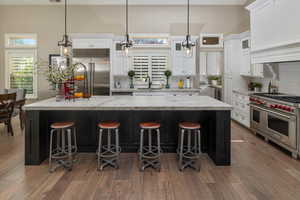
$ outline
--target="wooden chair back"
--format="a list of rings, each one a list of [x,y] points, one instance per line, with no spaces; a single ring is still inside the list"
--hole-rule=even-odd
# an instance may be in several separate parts
[[[0,94],[0,122],[2,122],[10,119],[14,110],[14,107],[16,99],[16,93],[12,93],[10,94]]]

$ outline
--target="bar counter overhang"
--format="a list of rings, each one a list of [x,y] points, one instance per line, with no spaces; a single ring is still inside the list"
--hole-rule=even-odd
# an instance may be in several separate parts
[[[48,158],[50,131],[50,124],[54,122],[67,121],[72,121],[76,123],[77,133],[77,141],[79,152],[96,152],[98,141],[98,131],[97,124],[101,121],[117,121],[121,123],[120,130],[120,144],[123,152],[137,152],[139,141],[139,135],[140,131],[139,124],[141,122],[153,121],[161,123],[161,145],[164,152],[176,152],[178,133],[178,123],[183,121],[200,122],[202,126],[201,133],[202,152],[207,153],[216,165],[230,165],[231,161],[231,133],[230,118],[232,106],[206,96],[95,96],[90,99],[79,99],[75,101],[68,101],[56,102],[54,98],[48,99],[25,106],[26,115],[25,146],[25,165],[38,165]]]

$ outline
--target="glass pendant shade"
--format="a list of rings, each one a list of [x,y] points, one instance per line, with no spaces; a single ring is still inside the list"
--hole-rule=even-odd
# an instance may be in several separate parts
[[[193,56],[193,52],[194,48],[196,45],[195,43],[191,41],[191,38],[189,34],[188,36],[187,34],[186,39],[183,43],[182,41],[182,46],[184,50],[185,54],[183,54],[187,57],[191,57]]]
[[[129,52],[131,47],[133,46],[133,42],[129,39],[129,35],[127,33],[126,38],[126,40],[122,42],[121,46],[122,44],[122,50],[124,51],[124,55],[127,56],[129,56]]]

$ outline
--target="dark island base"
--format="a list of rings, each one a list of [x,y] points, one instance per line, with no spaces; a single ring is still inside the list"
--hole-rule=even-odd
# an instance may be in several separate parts
[[[54,122],[65,121],[75,121],[77,129],[77,139],[78,147],[80,152],[95,152],[98,144],[98,131],[97,124],[101,121],[118,121],[121,123],[120,132],[120,143],[122,148],[122,152],[137,152],[139,141],[139,122],[154,121],[161,123],[161,145],[164,152],[175,152],[177,145],[178,123],[183,121],[200,122],[203,126],[201,130],[202,134],[202,151],[207,153],[216,165],[230,165],[231,161],[231,151],[230,142],[231,138],[230,115],[230,111],[26,111],[27,120],[26,121],[25,146],[25,165],[40,165],[44,160],[48,158],[49,148],[50,124]]]

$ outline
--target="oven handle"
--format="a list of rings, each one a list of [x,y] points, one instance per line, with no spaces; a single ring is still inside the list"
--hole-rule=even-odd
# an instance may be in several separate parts
[[[291,117],[280,113],[276,112],[263,108],[256,106],[252,104],[251,103],[251,107],[256,108],[263,111],[271,113],[275,115],[276,115],[289,119],[293,119],[294,121],[295,117]]]

